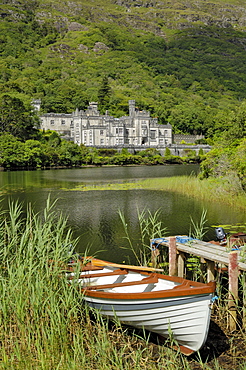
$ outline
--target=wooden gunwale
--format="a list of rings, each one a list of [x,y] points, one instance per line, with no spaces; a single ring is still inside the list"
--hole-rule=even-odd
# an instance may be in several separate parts
[[[147,284],[151,284],[158,283],[159,277],[158,279],[157,275],[152,273],[152,274],[147,277],[142,279],[142,280],[133,281],[117,283],[113,283],[98,285],[89,286],[85,287],[85,289],[94,290],[98,290],[109,289],[117,287],[131,286],[136,285]],[[173,287],[172,289],[177,289],[181,287],[192,287],[193,283],[187,280],[184,280],[181,284]],[[105,273],[104,276],[105,276],[120,275],[118,274],[108,273],[110,274]],[[100,277],[102,274],[95,274]],[[124,274],[119,274],[122,275]]]
[[[128,274],[128,270],[118,269],[111,272],[89,274],[76,276],[76,275],[68,277],[68,280],[81,279],[86,279],[102,277],[118,275],[126,275]],[[88,269],[87,271],[89,271]]]
[[[190,296],[211,294],[215,292],[216,284],[213,280],[206,284],[185,279],[181,277],[164,275],[159,273],[152,273],[145,271],[145,267],[140,267],[141,271],[141,275],[146,275],[147,277],[139,281],[117,283],[115,284],[108,284],[83,287],[81,288],[81,292],[86,296],[90,297],[110,299],[134,300],[151,299],[165,299],[169,298]],[[116,287],[120,287],[143,284],[157,283],[159,278],[161,279],[181,284],[173,288],[155,291],[135,293],[119,293],[103,291],[101,289],[110,289]],[[102,266],[107,267],[115,267],[114,265],[120,266],[109,262],[92,258],[92,260],[85,265],[82,263],[83,259],[78,262],[80,262],[82,271],[92,271],[103,270]],[[116,274],[115,270],[111,272],[83,275],[82,278],[109,276]],[[118,271],[129,271],[136,272],[135,266],[129,265],[119,265],[123,268],[118,269]],[[100,263],[104,264],[99,267]]]
[[[180,279],[185,283],[177,287],[170,289],[149,292],[131,293],[124,293],[106,292],[104,291],[92,290],[96,287],[91,287],[91,289],[86,288],[82,288],[81,290],[85,296],[105,299],[126,300],[140,300],[147,299],[151,300],[156,299],[165,299],[170,298],[190,296],[201,295],[206,295],[211,294],[215,292],[216,284],[214,281],[204,284],[183,279]],[[157,277],[170,277],[163,275],[157,274]],[[166,279],[171,280],[176,281],[176,279]],[[112,289],[112,284],[108,284]]]
[[[88,265],[84,265],[81,261],[76,261],[79,262],[81,266],[81,270],[79,271],[98,271],[103,270],[103,267],[99,266],[96,266],[88,263]],[[76,263],[70,263],[67,265],[68,267],[69,272],[74,272],[74,270],[76,267]]]
[[[192,283],[192,286],[199,287],[204,287],[205,284],[205,286],[208,285],[200,282],[194,281],[193,281],[177,276],[171,276],[158,273],[155,273],[156,277],[157,275],[159,279],[170,281],[181,284],[185,281],[188,282]],[[141,276],[142,275],[150,276],[152,273],[144,271],[141,271]],[[128,268],[125,270],[129,271],[136,272],[134,269]],[[111,273],[109,272],[108,272],[107,275]],[[84,275],[85,277],[88,275]],[[102,274],[99,275],[102,276]],[[140,275],[140,272],[138,272],[139,273]]]

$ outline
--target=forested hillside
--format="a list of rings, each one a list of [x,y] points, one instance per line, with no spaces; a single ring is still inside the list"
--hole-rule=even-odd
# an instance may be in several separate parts
[[[1,96],[6,95],[19,99],[27,106],[33,98],[41,98],[43,112],[71,112],[77,107],[81,109],[85,108],[89,101],[98,101],[102,113],[107,109],[111,115],[119,116],[128,112],[128,99],[135,99],[139,108],[150,110],[151,114],[158,117],[161,123],[171,122],[175,132],[203,134],[207,137],[215,137],[234,126],[246,95],[245,83],[246,79],[246,5],[244,0],[216,0],[212,1],[196,0],[176,2],[165,0],[74,0],[69,2],[62,0],[4,0],[0,8],[1,19],[0,40],[0,86]]]

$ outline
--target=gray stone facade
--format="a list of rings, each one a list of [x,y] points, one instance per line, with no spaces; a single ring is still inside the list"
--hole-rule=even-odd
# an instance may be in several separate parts
[[[189,144],[192,143],[192,144],[199,140],[204,139],[204,136],[202,135],[194,135],[174,134],[173,137],[173,143],[176,144],[185,143]]]
[[[115,147],[124,145],[154,147],[165,147],[172,144],[172,126],[158,124],[157,118],[151,118],[149,112],[145,111],[141,111],[136,108],[134,100],[129,100],[129,116],[124,116],[119,118],[115,118],[106,114],[102,116],[98,110],[98,104],[92,101],[86,111],[81,111],[77,110],[71,114],[49,113],[40,115],[41,129],[46,130],[53,130],[57,132],[66,139],[73,141],[79,145],[83,144],[87,146],[94,146],[98,147],[111,146]],[[35,109],[40,110],[41,101],[37,100],[32,102]]]

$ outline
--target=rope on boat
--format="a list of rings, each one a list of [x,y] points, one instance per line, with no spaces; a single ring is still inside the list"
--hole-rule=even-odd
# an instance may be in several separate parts
[[[211,300],[212,304],[216,302],[215,301],[219,299],[219,298],[216,294],[214,297],[213,296]]]

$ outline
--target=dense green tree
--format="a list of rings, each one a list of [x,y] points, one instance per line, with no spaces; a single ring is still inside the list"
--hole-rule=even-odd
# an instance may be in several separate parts
[[[24,167],[24,166],[25,144],[16,138],[16,137],[9,133],[4,133],[0,134],[0,166],[1,166],[7,169],[11,169],[20,168]]]
[[[236,142],[232,137],[229,141],[227,132],[221,140],[218,139],[213,148],[206,156],[204,161],[201,164],[201,171],[200,178],[206,178],[210,177],[215,178],[219,178],[223,179],[229,186],[227,191],[237,191],[246,190],[246,184],[245,180],[246,176],[246,139],[236,139]]]
[[[234,154],[233,163],[233,167],[237,174],[241,182],[243,188],[246,192],[246,138],[244,138],[240,143],[236,149]]]
[[[30,139],[25,142],[24,147],[23,165],[28,166],[26,167],[34,169],[37,168],[41,168],[44,162],[45,154],[44,156],[42,145],[40,141]]]
[[[237,136],[238,138],[242,138],[246,136],[246,101],[244,101],[240,106],[235,115],[235,117],[232,121],[232,130],[230,131],[234,132],[234,136]]]
[[[0,133],[8,132],[24,141],[28,139],[37,135],[37,129],[34,127],[38,125],[38,120],[33,111],[30,105],[27,109],[21,100],[6,94],[1,96],[0,97]]]
[[[59,149],[58,153],[59,157],[59,162],[61,166],[66,166],[71,167],[81,165],[82,161],[82,153],[80,147],[72,142],[68,142],[62,139]]]
[[[160,155],[160,154],[157,149],[153,148],[148,148],[145,150],[140,151],[137,153],[139,156],[146,157],[153,157],[159,155]]]
[[[98,154],[103,157],[111,157],[117,154],[117,149],[112,149],[104,148],[100,148],[102,149],[98,149]]]

